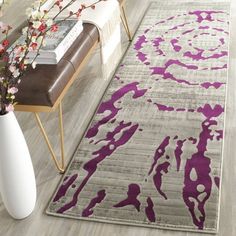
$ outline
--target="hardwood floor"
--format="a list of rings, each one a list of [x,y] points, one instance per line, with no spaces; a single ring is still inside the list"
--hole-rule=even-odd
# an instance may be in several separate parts
[[[18,221],[12,219],[6,212],[0,198],[0,236],[59,236],[63,235],[70,236],[80,235],[85,236],[157,236],[198,236],[202,234],[198,233],[192,233],[134,227],[74,220],[49,216],[45,215],[45,208],[61,177],[57,172],[52,162],[46,145],[37,126],[33,115],[28,113],[17,113],[17,117],[25,135],[31,154],[36,176],[37,186],[37,204],[32,215],[24,220]],[[234,0],[231,11],[231,29],[230,62],[227,101],[226,129],[224,155],[223,178],[221,200],[220,225],[218,236],[232,236],[236,235],[236,203],[235,199],[236,193],[236,147],[235,143],[236,131],[236,58],[236,45],[233,44],[236,40],[236,1]],[[93,113],[106,87],[108,82],[101,79],[101,72],[99,68],[99,52],[97,49],[95,54],[69,91],[63,103],[64,113],[65,133],[66,161],[68,162],[88,124],[89,120]],[[132,32],[136,28],[148,4],[148,1],[129,0],[126,5]],[[49,114],[42,114],[42,118],[49,132],[49,136],[58,154],[60,153],[59,144],[59,137],[57,137],[57,112]],[[19,1],[13,0],[10,6],[11,18],[13,26],[18,24],[23,18],[24,9],[32,0]],[[128,40],[123,29],[122,36],[122,47],[124,51],[128,45]],[[12,18],[13,8],[17,11],[16,17]]]

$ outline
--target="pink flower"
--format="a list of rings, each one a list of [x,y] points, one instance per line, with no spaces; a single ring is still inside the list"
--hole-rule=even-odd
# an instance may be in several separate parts
[[[8,89],[8,93],[14,94],[18,92],[18,89],[16,87],[12,87]]]
[[[60,6],[61,5],[61,1],[59,0],[57,0],[55,3],[55,5]]]
[[[24,50],[22,46],[19,46],[15,48],[14,51],[15,56],[17,56],[21,54],[23,50]]]
[[[16,69],[17,68],[13,65],[10,65],[9,67],[9,71],[13,73]]]
[[[4,78],[5,77],[0,77],[0,83],[3,82]]]
[[[30,48],[31,46],[32,50],[36,50],[38,45],[38,44],[34,42],[35,43],[31,43]]]
[[[9,42],[6,38],[5,41],[4,39],[2,43],[3,47],[7,47],[9,44]]]
[[[14,78],[17,78],[20,74],[20,73],[19,69],[15,68],[17,67],[13,65],[10,65],[8,69],[9,69],[9,70],[12,74]]]
[[[19,69],[16,69],[12,74],[14,78],[17,78],[20,74],[20,73]]]
[[[46,27],[45,23],[42,23],[38,29],[40,32],[44,32],[46,30],[47,26]]]
[[[14,106],[11,104],[10,104],[6,106],[6,111],[9,112],[14,111]]]
[[[51,31],[53,32],[57,32],[58,30],[58,25],[54,24],[51,26]]]

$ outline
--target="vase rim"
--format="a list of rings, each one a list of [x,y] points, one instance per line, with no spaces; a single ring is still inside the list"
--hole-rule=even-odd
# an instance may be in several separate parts
[[[9,116],[12,114],[13,114],[15,113],[11,111],[9,112],[8,112],[2,115],[0,113],[0,119],[4,117]]]

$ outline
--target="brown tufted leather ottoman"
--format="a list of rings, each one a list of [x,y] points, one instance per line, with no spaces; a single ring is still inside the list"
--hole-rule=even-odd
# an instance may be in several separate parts
[[[57,65],[37,65],[36,69],[28,68],[22,79],[22,81],[19,85],[19,92],[17,93],[16,100],[18,103],[15,108],[16,111],[28,111],[34,113],[40,129],[44,137],[54,162],[60,173],[64,173],[65,168],[64,163],[64,141],[63,126],[62,107],[61,102],[67,91],[73,82],[75,80],[99,41],[99,34],[97,28],[91,24],[85,24],[82,32],[75,41],[59,62]],[[38,113],[41,112],[49,112],[53,111],[59,106],[59,124],[60,130],[61,152],[61,161],[59,162],[51,145]],[[13,43],[19,36],[24,23],[16,30],[12,34],[9,39]]]
[[[94,25],[90,24],[84,24],[84,28],[82,32],[78,37],[73,44],[59,62],[58,64],[54,65],[37,65],[35,69],[31,68],[28,69],[22,78],[22,81],[19,86],[19,91],[17,94],[16,99],[18,103],[16,106],[16,110],[24,111],[45,112],[49,112],[55,109],[58,105],[62,99],[69,87],[77,76],[82,67],[85,63],[86,60],[93,50],[97,43],[99,38],[98,30]]]

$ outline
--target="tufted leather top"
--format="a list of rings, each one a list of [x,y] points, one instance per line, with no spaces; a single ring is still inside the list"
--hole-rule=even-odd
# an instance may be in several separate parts
[[[37,65],[35,69],[31,68],[28,68],[22,79],[21,83],[19,85],[19,91],[16,95],[16,100],[19,105],[32,105],[53,107],[54,104],[73,75],[78,67],[86,56],[89,51],[98,40],[99,36],[97,28],[94,25],[86,23],[82,32],[75,41],[59,62],[55,65]],[[10,38],[12,42],[19,37],[19,30],[15,30]]]

